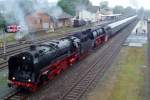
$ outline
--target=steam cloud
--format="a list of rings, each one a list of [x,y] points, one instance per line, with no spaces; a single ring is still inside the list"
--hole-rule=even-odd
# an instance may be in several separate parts
[[[20,25],[21,26],[22,34],[18,33],[20,34],[16,34],[16,39],[19,39],[23,37],[28,33],[28,29],[25,19],[25,14],[23,10],[20,6],[19,4],[19,0],[9,0],[9,3],[7,0],[3,0],[2,2],[1,0],[2,6],[2,7],[4,10],[3,16],[4,16],[5,21],[9,24],[11,24],[15,22],[16,23]]]
[[[137,9],[140,7],[141,7],[140,3],[141,5],[141,0],[129,0],[129,3]]]
[[[20,39],[29,34],[28,27],[25,19],[26,13],[25,13],[23,8],[20,5],[20,1],[23,1],[21,0],[3,0],[0,2],[2,6],[0,7],[3,8],[4,12],[3,10],[3,15],[7,23],[11,23],[16,22],[21,26],[21,31],[22,31],[21,33],[17,33],[16,35],[16,39]],[[34,11],[36,10],[40,10],[44,11],[52,16],[56,18],[62,13],[62,9],[61,8],[57,6],[57,4],[58,0],[56,0],[57,2],[50,2],[50,0],[36,0],[36,2],[33,2],[33,7],[32,6],[31,9],[33,8],[33,12]]]
[[[34,5],[34,9],[37,10],[42,10],[49,14],[51,16],[56,18],[63,12],[61,8],[57,5],[58,0],[55,0],[55,2],[51,2],[51,0],[37,0],[37,1]]]

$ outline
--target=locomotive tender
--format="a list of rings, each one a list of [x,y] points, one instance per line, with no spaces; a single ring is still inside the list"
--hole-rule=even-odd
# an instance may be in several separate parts
[[[67,36],[63,38],[49,41],[48,42],[37,45],[33,45],[31,46],[29,51],[23,52],[14,56],[10,57],[8,63],[9,75],[8,80],[9,78],[9,86],[15,87],[18,88],[26,88],[31,90],[29,91],[35,91],[38,87],[40,85],[44,82],[48,80],[51,80],[54,76],[58,74],[63,70],[67,69],[70,66],[75,63],[90,52],[93,48],[97,47],[104,43],[108,41],[110,37],[114,36],[118,31],[122,29],[126,26],[134,21],[137,17],[138,16],[135,16],[110,24],[103,28],[99,27],[94,29],[89,29],[82,31],[71,33]]]

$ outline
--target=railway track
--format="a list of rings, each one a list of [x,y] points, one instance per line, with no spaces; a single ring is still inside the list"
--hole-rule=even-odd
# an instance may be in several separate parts
[[[104,51],[102,56],[98,58],[94,64],[92,64],[89,68],[77,82],[73,84],[71,88],[65,93],[64,94],[63,96],[58,99],[60,100],[79,100],[82,95],[87,91],[91,84],[95,82],[97,77],[102,77],[107,69],[108,69],[113,62],[114,58],[116,57],[119,52],[121,48],[122,44],[130,33],[127,34],[119,34],[118,36],[105,51]]]
[[[28,96],[27,94],[22,94],[16,91],[13,91],[6,96],[1,99],[5,100],[26,100]]]
[[[8,49],[6,55],[4,55],[8,58],[10,58],[8,57],[19,53],[23,51],[29,50],[29,46],[33,43],[30,41],[29,40],[27,44],[22,44],[24,45],[18,44],[8,45],[7,48]],[[60,34],[56,36],[43,38],[37,39],[35,42],[34,40],[34,44],[42,43],[47,41],[51,39],[63,37],[64,36],[68,33],[70,32],[66,32],[66,34],[64,33],[65,34]],[[8,66],[7,61],[8,60],[4,61],[1,61],[0,64],[0,70],[6,68]],[[104,26],[112,22],[106,22],[101,24],[100,25],[100,26]],[[1,48],[0,50],[0,57],[3,57],[4,53],[3,55]]]

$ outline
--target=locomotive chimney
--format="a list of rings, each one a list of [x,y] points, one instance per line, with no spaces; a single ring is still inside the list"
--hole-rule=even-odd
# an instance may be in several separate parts
[[[36,50],[36,45],[31,45],[30,48],[31,52],[32,51]]]

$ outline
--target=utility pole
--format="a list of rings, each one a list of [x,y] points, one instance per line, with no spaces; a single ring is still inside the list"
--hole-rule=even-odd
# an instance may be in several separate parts
[[[4,29],[3,34],[3,59],[6,60],[7,59],[6,54],[6,33]]]

